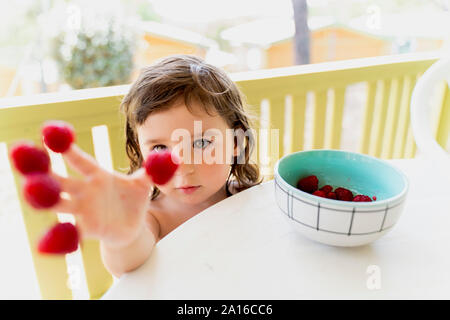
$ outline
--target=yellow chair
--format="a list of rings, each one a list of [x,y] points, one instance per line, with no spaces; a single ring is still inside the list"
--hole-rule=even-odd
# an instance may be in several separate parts
[[[270,179],[275,161],[284,154],[305,149],[305,114],[308,94],[313,95],[312,148],[340,148],[346,87],[356,83],[363,83],[366,87],[366,100],[361,132],[354,133],[360,137],[359,151],[383,158],[405,158],[415,156],[415,145],[409,123],[409,106],[412,90],[418,76],[430,67],[437,58],[426,56],[401,56],[371,58],[292,67],[237,74],[231,75],[244,93],[248,102],[247,108],[259,117],[263,114],[261,106],[267,106],[266,122],[255,123],[259,145],[252,159],[265,167],[266,180]],[[15,140],[28,139],[40,144],[40,128],[43,122],[50,119],[57,119],[71,122],[77,133],[77,143],[86,151],[94,155],[92,127],[107,126],[112,163],[115,170],[125,171],[128,165],[125,150],[123,122],[118,110],[121,101],[129,86],[103,88],[80,90],[67,93],[49,94],[0,100],[0,143],[7,143],[8,149]],[[42,298],[47,299],[72,299],[72,292],[67,285],[68,276],[66,260],[62,257],[50,257],[38,255],[35,248],[41,232],[57,221],[56,214],[42,212],[38,214],[26,204],[20,191],[20,177],[14,172],[15,183],[18,194],[32,258]],[[114,281],[101,263],[98,240],[82,242],[81,252],[90,299],[100,298]],[[260,133],[265,129],[277,129],[278,133],[264,141]],[[263,165],[259,149],[268,149],[268,162]],[[288,142],[285,149],[284,143],[285,135]]]
[[[312,141],[310,149],[340,149],[346,92],[349,87],[356,84],[363,84],[366,88],[364,105],[359,106],[364,109],[360,132],[354,132],[359,138],[359,152],[386,159],[397,158],[413,158],[417,152],[410,125],[410,114],[409,109],[411,94],[418,77],[436,61],[436,56],[428,54],[415,54],[368,58],[274,69],[237,74],[233,77],[247,97],[249,103],[257,114],[261,112],[261,105],[267,105],[267,122],[259,124],[260,128],[279,128],[279,135],[268,141],[268,153],[273,155],[266,170],[271,176],[274,164],[280,155],[305,149],[305,115],[307,107],[307,96],[311,95],[313,112],[312,123]],[[285,135],[288,143],[284,146]],[[271,148],[271,144],[280,148]]]

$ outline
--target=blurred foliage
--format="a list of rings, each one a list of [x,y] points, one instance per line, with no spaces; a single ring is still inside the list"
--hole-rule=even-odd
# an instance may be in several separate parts
[[[91,29],[81,27],[79,30],[69,30],[63,31],[54,39],[52,47],[53,57],[57,63],[61,75],[65,82],[75,89],[89,88],[125,84],[128,82],[133,68],[133,57],[135,49],[135,34],[128,28],[111,19],[103,28]]]
[[[143,1],[138,0],[136,5],[135,3],[136,10],[140,18],[144,21],[155,21],[160,22],[163,20],[162,19],[155,11],[152,4],[148,1],[147,0]]]

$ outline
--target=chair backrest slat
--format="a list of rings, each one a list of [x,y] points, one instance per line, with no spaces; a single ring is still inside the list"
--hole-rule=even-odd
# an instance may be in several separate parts
[[[326,128],[327,128],[325,140],[325,144],[326,148],[333,149],[340,149],[342,131],[343,117],[344,113],[345,97],[346,87],[336,87],[331,90],[330,113],[330,123],[327,123]]]
[[[388,104],[388,108],[385,122],[386,120],[385,132],[383,137],[381,157],[387,159],[392,158],[394,142],[395,142],[395,134],[397,131],[399,115],[401,103],[400,102],[402,94],[403,84],[403,77],[399,77],[393,79],[391,87],[391,91]]]
[[[129,165],[129,161],[125,151],[126,140],[125,135],[125,130],[123,120],[115,124],[108,124],[107,127],[112,160],[114,170],[124,173],[128,172]]]
[[[410,103],[412,91],[415,85],[417,77],[416,75],[408,75],[404,77],[403,82],[402,94],[401,94],[399,110],[399,116],[397,125],[397,129],[395,133],[393,153],[392,156],[394,158],[405,158],[405,148],[407,136],[410,125]]]
[[[278,130],[277,136],[270,139],[269,145],[268,147],[270,151],[269,154],[275,157],[284,155],[284,145],[283,140],[285,129],[285,104],[286,98],[283,94],[282,96],[271,96],[268,100],[268,105],[269,109],[268,116],[268,130]],[[279,159],[275,158],[271,158],[271,162],[275,162]],[[275,132],[269,132],[269,136],[275,134]],[[271,164],[274,165],[275,163]]]
[[[252,96],[245,96],[245,102],[244,107],[247,112],[252,115],[251,124],[254,130],[254,134],[255,142],[250,160],[253,163],[260,163],[260,159],[259,155],[260,149],[260,135],[259,128],[261,128],[261,110],[262,100],[259,96],[256,95]]]
[[[291,119],[291,123],[289,135],[290,137],[290,150],[288,150],[289,153],[304,150],[304,142],[305,120],[307,101],[306,92],[301,92],[301,91],[291,95],[291,114],[289,118]]]
[[[381,157],[382,146],[383,138],[385,131],[386,118],[390,94],[391,84],[391,79],[383,80],[378,82],[377,97],[376,95],[375,105],[374,124],[371,140],[371,144],[369,150],[369,154],[376,157]]]
[[[449,140],[450,126],[450,84],[444,81],[443,88],[441,94],[437,118],[438,120],[436,126],[436,139],[439,144],[445,149]]]
[[[312,133],[313,131],[312,140],[312,149],[319,149],[324,148],[325,138],[325,126],[327,103],[327,90],[321,90],[319,91],[314,91],[313,118],[313,124]]]
[[[373,121],[373,117],[375,106],[375,102],[377,87],[376,80],[371,82],[366,82],[366,101],[364,111],[362,127],[362,132],[359,147],[359,152],[367,154],[369,153],[370,140]]]

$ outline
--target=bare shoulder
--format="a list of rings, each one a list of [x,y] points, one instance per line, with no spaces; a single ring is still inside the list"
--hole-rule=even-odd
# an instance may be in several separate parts
[[[152,210],[151,208],[147,211],[146,220],[146,225],[149,230],[155,235],[156,239],[156,241],[159,241],[160,237],[160,232],[161,228],[160,223],[156,217],[156,216]]]

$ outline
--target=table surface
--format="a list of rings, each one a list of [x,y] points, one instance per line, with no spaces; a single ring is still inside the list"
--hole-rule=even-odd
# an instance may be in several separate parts
[[[450,298],[450,175],[441,168],[450,168],[450,164],[438,164],[422,159],[388,160],[406,174],[411,182],[404,211],[396,225],[383,237],[368,245],[350,248],[328,246],[309,240],[297,232],[282,215],[275,202],[273,180],[251,188],[215,204],[192,218],[172,232],[157,244],[149,259],[139,268],[122,276],[103,297],[103,299],[389,299]]]

